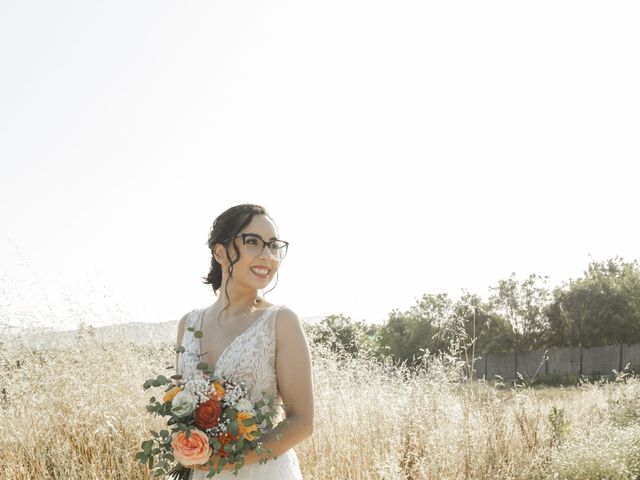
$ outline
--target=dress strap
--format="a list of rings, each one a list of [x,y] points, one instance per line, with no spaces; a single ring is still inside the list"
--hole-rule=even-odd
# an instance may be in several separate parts
[[[187,330],[188,328],[193,327],[195,328],[195,324],[200,315],[200,309],[195,309],[186,314],[185,320],[184,331],[182,337],[181,346],[184,347],[185,351],[179,354],[178,357],[177,373],[186,376],[194,374],[198,360],[198,347],[197,338],[194,336],[194,332]]]
[[[197,347],[196,339],[192,331],[186,330],[189,328],[197,328],[197,320],[198,320],[200,311],[197,309],[193,309],[187,316],[185,323],[185,327],[182,339],[182,345],[185,349],[185,351],[192,353],[197,353],[197,349],[193,347]]]

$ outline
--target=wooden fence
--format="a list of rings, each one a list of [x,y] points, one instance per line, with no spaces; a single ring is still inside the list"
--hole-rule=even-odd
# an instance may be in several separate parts
[[[556,375],[563,376],[572,374],[587,377],[593,377],[611,375],[613,370],[622,371],[629,363],[637,372],[640,367],[640,344],[622,344],[585,348],[581,347],[567,348],[560,348],[522,352],[494,353],[484,353],[477,356],[474,363],[475,377],[479,379],[494,380],[498,376],[506,380],[513,380],[518,378],[518,372],[524,379],[532,379],[537,376],[550,375]]]

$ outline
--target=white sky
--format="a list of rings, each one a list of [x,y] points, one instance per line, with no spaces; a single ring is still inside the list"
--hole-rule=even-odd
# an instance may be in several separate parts
[[[581,274],[591,258],[639,258],[638,179],[635,167],[640,155],[640,6],[637,2],[541,1],[536,2],[284,1],[75,1],[25,1],[0,3],[0,259],[5,313],[32,309],[35,317],[57,327],[129,321],[165,321],[215,300],[210,289],[199,282],[210,264],[206,241],[212,220],[229,206],[247,202],[265,204],[277,221],[281,237],[292,242],[276,288],[266,298],[289,305],[302,317],[340,313],[375,323],[384,320],[393,308],[406,309],[424,293],[447,292],[457,297],[463,287],[485,296],[489,286],[512,273],[550,275],[552,286]]]

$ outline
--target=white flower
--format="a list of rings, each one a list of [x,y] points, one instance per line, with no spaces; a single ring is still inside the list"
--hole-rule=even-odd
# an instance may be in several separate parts
[[[176,416],[180,417],[184,417],[190,414],[195,410],[196,406],[196,399],[190,392],[186,391],[181,391],[176,395],[172,401],[172,411]]]
[[[247,398],[243,398],[238,401],[238,402],[235,407],[238,411],[240,411],[249,412],[253,410],[253,406],[251,401]]]
[[[209,400],[211,394],[215,391],[212,385],[203,377],[199,376],[195,376],[186,381],[184,391],[191,393],[196,400],[198,405]]]

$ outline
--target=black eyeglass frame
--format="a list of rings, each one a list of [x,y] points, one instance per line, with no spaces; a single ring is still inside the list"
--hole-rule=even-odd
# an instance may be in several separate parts
[[[246,245],[246,238],[250,237],[259,239],[262,243],[262,247],[260,253],[263,251],[265,246],[269,248],[270,255],[272,251],[270,247],[272,243],[276,242],[280,242],[284,244],[284,255],[277,257],[280,261],[285,258],[288,251],[289,242],[284,240],[278,239],[274,239],[267,242],[259,235],[254,233],[239,233],[234,235],[226,240],[225,243],[230,241],[236,238],[242,238],[243,245]]]

